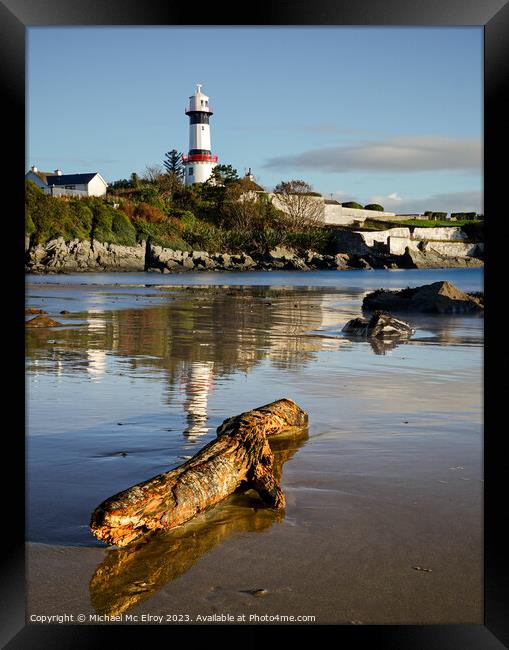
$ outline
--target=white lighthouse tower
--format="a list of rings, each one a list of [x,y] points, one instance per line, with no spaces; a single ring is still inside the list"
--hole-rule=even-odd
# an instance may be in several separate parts
[[[207,181],[219,158],[211,154],[211,144],[209,118],[213,113],[212,109],[209,105],[209,97],[201,92],[201,84],[197,84],[195,94],[189,97],[190,103],[184,112],[190,117],[189,146],[188,156],[182,156],[185,169],[185,184],[201,183]]]

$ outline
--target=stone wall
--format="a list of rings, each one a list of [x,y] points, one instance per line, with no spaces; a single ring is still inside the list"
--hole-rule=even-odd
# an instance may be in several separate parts
[[[325,224],[336,225],[352,225],[356,224],[361,225],[367,218],[371,219],[390,220],[398,220],[399,217],[392,212],[384,212],[373,210],[367,210],[344,207],[338,204],[332,204],[324,203],[324,211],[323,220]],[[403,221],[408,217],[402,217]]]
[[[435,241],[428,239],[422,239],[394,236],[390,236],[388,244],[389,254],[394,255],[404,255],[407,248],[411,251],[434,252],[447,257],[467,257],[472,256],[477,257],[483,255],[483,244],[470,243],[459,241]]]
[[[412,234],[412,239],[424,239],[440,241],[446,241],[450,240],[457,241],[468,241],[468,236],[461,227],[455,226],[457,227],[439,227],[435,228],[415,227]]]
[[[440,228],[414,228],[413,233],[409,227],[396,227],[380,231],[337,231],[334,242],[336,252],[349,253],[362,256],[372,254],[404,255],[407,248],[411,251],[425,251],[434,252],[446,257],[454,257],[483,256],[483,246],[468,241],[468,236],[460,227]]]
[[[334,242],[336,252],[364,255],[375,252],[384,253],[389,253],[389,239],[393,237],[410,239],[411,236],[409,227],[401,227],[399,228],[392,228],[385,230],[360,232],[362,231],[340,231],[336,234]]]

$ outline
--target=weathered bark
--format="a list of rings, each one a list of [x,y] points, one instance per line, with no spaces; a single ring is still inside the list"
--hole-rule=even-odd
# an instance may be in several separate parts
[[[124,548],[111,549],[96,570],[89,584],[91,604],[97,613],[115,617],[152,596],[163,587],[188,571],[201,557],[233,535],[243,532],[262,531],[283,520],[283,511],[265,507],[252,491],[238,491],[225,500],[176,529],[156,535],[148,541],[135,542]],[[268,439],[274,457],[273,470],[276,477],[281,477],[283,463],[287,461],[308,438],[307,429],[303,429],[296,435],[286,436],[282,434]]]
[[[267,504],[277,509],[285,507],[285,498],[273,469],[273,457],[268,441],[268,437],[297,428],[301,428],[307,424],[307,414],[289,399],[281,399],[272,403],[225,420],[217,429],[218,436],[193,457],[181,466],[131,487],[105,500],[92,513],[90,527],[95,536],[109,544],[124,546],[150,531],[175,528],[209,507],[221,501],[242,485],[256,490]]]

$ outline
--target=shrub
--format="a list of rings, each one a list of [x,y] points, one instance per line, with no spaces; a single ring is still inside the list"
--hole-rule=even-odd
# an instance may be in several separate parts
[[[213,252],[221,250],[222,244],[222,232],[214,226],[206,223],[195,218],[196,220],[192,227],[186,226],[183,231],[182,237],[191,247],[193,249],[203,250]]]
[[[111,229],[115,237],[115,243],[122,245],[131,246],[136,245],[136,230],[127,217],[122,212],[116,211],[113,216]]]
[[[135,215],[136,206],[134,202],[128,199],[123,198],[119,200],[119,209],[132,221]]]
[[[112,243],[122,245],[136,245],[136,230],[125,214],[104,203],[94,201],[92,204],[93,219],[91,236],[95,240],[106,243]]]
[[[165,214],[159,209],[145,202],[140,202],[134,209],[134,216],[140,219],[153,223],[157,223],[163,221],[165,218]]]
[[[475,220],[476,216],[477,216],[475,212],[461,212],[459,213],[451,213],[451,217],[455,218],[458,220]]]
[[[25,213],[25,234],[28,236],[32,235],[35,231],[36,230],[35,225],[30,214],[26,208]]]
[[[279,229],[268,227],[264,227],[263,229],[254,233],[254,237],[255,241],[258,241],[260,251],[264,253],[278,246],[282,245],[286,242],[287,234],[285,231]]]
[[[141,220],[136,220],[134,224],[138,241],[147,241],[155,245],[178,250],[190,250],[191,247],[182,239],[181,235],[175,227],[171,220],[159,223],[151,223]]]
[[[244,251],[253,252],[253,234],[254,233],[239,229],[224,230],[222,241],[225,251],[232,253]]]
[[[59,198],[48,196],[32,182],[26,182],[25,204],[26,208],[25,223],[27,234],[32,234],[34,243],[44,243],[51,239],[62,237],[67,241],[74,239],[87,239],[90,235],[92,220],[92,214],[85,201],[79,200],[70,200],[66,197]]]
[[[355,202],[351,201],[353,202],[348,202],[342,203],[342,207],[352,208],[359,209],[364,209],[363,206],[356,202]]]
[[[381,211],[383,212],[384,211],[384,207],[382,205],[378,204],[369,204],[364,206],[364,209],[369,210]]]
[[[149,184],[145,184],[139,187],[138,194],[139,200],[144,203],[146,203],[154,205],[158,203],[159,196],[158,195],[158,189],[155,185]]]
[[[325,251],[329,243],[331,235],[329,231],[324,229],[314,229],[316,230],[311,230],[292,232],[288,232],[286,240],[290,246],[301,249],[311,249],[321,253]]]
[[[101,204],[97,202],[92,203],[93,219],[91,235],[93,239],[102,242],[112,242],[115,238],[112,229],[112,221],[113,219],[112,210],[105,205],[107,204]]]

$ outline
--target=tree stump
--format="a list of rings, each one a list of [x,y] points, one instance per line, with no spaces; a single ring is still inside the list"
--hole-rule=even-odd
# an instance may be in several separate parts
[[[125,546],[151,531],[159,529],[172,529],[186,522],[200,512],[221,501],[240,487],[255,489],[266,504],[277,509],[285,508],[285,498],[279,484],[280,472],[274,472],[273,454],[268,442],[269,437],[282,433],[296,432],[306,426],[308,418],[307,413],[298,407],[291,399],[281,399],[269,404],[225,420],[217,429],[218,436],[188,461],[176,468],[133,486],[107,499],[92,512],[90,530],[99,540],[118,546]]]

